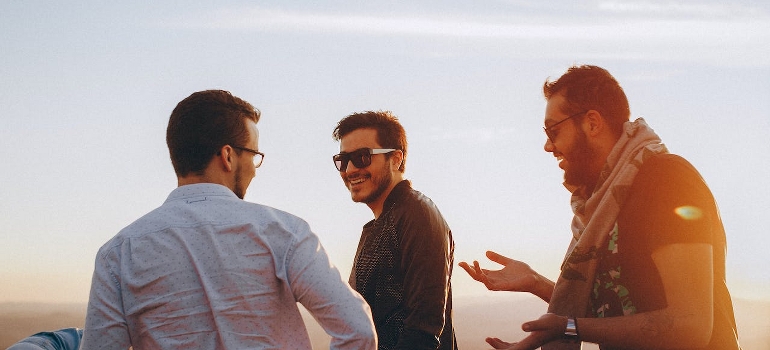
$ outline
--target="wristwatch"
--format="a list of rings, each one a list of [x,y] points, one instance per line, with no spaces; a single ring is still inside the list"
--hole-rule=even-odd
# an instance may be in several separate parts
[[[578,332],[576,320],[577,319],[570,317],[567,318],[567,323],[564,334],[567,337],[571,339],[577,340],[578,338]]]

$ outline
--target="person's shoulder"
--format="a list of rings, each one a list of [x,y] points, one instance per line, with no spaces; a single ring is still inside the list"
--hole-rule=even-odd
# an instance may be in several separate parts
[[[421,205],[418,203],[429,203],[433,205],[432,199],[420,191],[414,188],[410,180],[404,180],[399,183],[396,186],[391,192],[390,197],[395,201],[407,204]]]
[[[695,170],[692,164],[688,160],[681,156],[677,154],[669,153],[662,153],[653,155],[646,159],[643,164],[643,168],[648,167],[682,167],[689,168]]]
[[[448,225],[443,215],[434,201],[429,197],[420,191],[413,188],[409,187],[405,195],[403,195],[398,209],[399,214],[405,222],[416,222],[425,224],[436,225],[435,227],[443,227],[442,232],[448,229]]]
[[[665,154],[659,154],[652,156],[645,160],[641,167],[637,176],[640,179],[653,178],[651,179],[669,180],[678,178],[695,179],[701,179],[700,174],[694,166],[687,160],[680,155],[667,153]]]
[[[265,229],[274,228],[270,230],[281,228],[279,230],[297,237],[306,235],[311,233],[309,225],[307,221],[301,217],[297,215],[284,210],[263,204],[241,201],[239,210],[245,219],[252,221],[257,225]]]
[[[676,199],[685,197],[706,199],[713,197],[705,181],[695,167],[687,159],[675,154],[660,154],[646,159],[634,180],[633,188],[639,192],[644,192],[655,193],[666,198]]]
[[[422,192],[413,188],[409,187],[406,191],[402,198],[404,205],[408,210],[412,211],[416,210],[427,211],[438,211],[438,208],[431,198]]]
[[[122,245],[127,240],[133,237],[141,234],[145,231],[147,231],[147,223],[153,221],[152,219],[160,209],[162,207],[158,207],[136,219],[121,229],[121,230],[102,245],[99,250],[98,255],[104,254]]]

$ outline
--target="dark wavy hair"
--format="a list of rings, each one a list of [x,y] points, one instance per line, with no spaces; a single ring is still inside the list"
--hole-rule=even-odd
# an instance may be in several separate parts
[[[605,118],[614,134],[619,137],[622,132],[623,124],[630,119],[630,110],[628,100],[622,88],[613,76],[606,70],[597,66],[587,65],[571,66],[564,75],[554,81],[545,80],[543,91],[546,100],[559,93],[564,95],[567,104],[562,112],[569,115],[589,110],[596,110]]]
[[[256,123],[260,120],[261,113],[249,103],[223,90],[207,90],[194,93],[177,104],[170,117],[166,134],[166,141],[169,149],[171,161],[177,176],[182,177],[191,174],[201,175],[212,158],[224,145],[245,146],[249,140],[248,130],[246,126],[246,119],[252,120]]]
[[[340,141],[342,137],[358,129],[369,128],[377,131],[377,143],[384,148],[391,148],[401,150],[403,154],[403,160],[398,170],[403,173],[405,169],[407,150],[408,145],[405,130],[396,116],[389,111],[365,111],[367,112],[354,113],[347,116],[340,120],[333,132],[332,136],[336,141]],[[392,154],[386,154],[387,158]]]

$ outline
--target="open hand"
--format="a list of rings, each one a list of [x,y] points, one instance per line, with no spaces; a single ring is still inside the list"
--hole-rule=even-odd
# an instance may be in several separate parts
[[[478,261],[473,261],[473,267],[465,262],[460,262],[459,266],[463,268],[473,279],[483,283],[489,290],[500,291],[516,291],[533,292],[540,276],[525,263],[512,259],[491,251],[487,251],[486,256],[491,260],[504,266],[499,270],[490,270],[480,268]]]
[[[563,336],[567,321],[566,317],[557,315],[552,313],[548,313],[543,315],[537,320],[527,322],[522,325],[522,329],[529,333],[524,339],[514,343],[509,343],[496,338],[486,338],[486,342],[491,345],[494,349],[521,350],[534,350],[549,342],[559,339]]]
[[[489,337],[490,338],[486,338],[486,342],[490,345],[495,349],[508,349],[516,344],[514,343],[510,343],[500,340],[499,338]]]

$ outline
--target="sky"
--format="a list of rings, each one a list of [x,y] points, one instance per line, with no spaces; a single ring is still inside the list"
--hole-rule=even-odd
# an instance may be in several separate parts
[[[86,303],[97,249],[122,228],[161,204],[177,184],[165,143],[165,128],[173,106],[196,90],[226,89],[261,109],[259,149],[267,155],[244,199],[291,212],[307,220],[345,278],[349,272],[362,225],[373,218],[367,206],[352,202],[330,158],[340,147],[330,136],[338,120],[354,111],[390,110],[401,119],[410,142],[405,174],[415,188],[433,199],[452,229],[456,246],[454,262],[480,260],[485,267],[495,267],[483,255],[489,249],[526,262],[554,280],[570,238],[569,194],[562,185],[563,175],[554,157],[544,151],[542,83],[557,78],[573,64],[594,64],[608,69],[627,91],[633,118],[643,117],[672,152],[684,156],[699,169],[717,199],[727,234],[727,284],[735,298],[770,300],[769,246],[770,170],[770,3],[753,1],[488,1],[356,2],[336,1],[122,2],[85,1],[74,3],[11,0],[0,3],[0,238],[0,302]],[[453,282],[455,296],[482,296],[489,292],[456,267]]]

